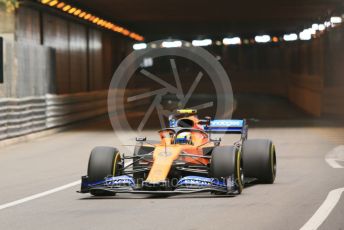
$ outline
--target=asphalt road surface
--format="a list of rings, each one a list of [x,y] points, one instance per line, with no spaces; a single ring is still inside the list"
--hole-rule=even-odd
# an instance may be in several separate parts
[[[81,175],[85,175],[90,150],[97,145],[119,146],[122,151],[126,150],[114,135],[109,124],[104,121],[97,121],[80,128],[63,132],[28,142],[10,146],[0,149],[0,229],[160,229],[184,229],[188,230],[197,229],[299,229],[303,226],[307,229],[320,225],[319,229],[344,229],[344,196],[327,197],[330,191],[344,187],[344,164],[341,160],[344,154],[339,152],[329,157],[336,157],[337,168],[333,168],[325,159],[332,150],[344,145],[344,128],[331,125],[302,126],[302,122],[295,126],[283,125],[283,126],[252,128],[249,132],[249,138],[271,138],[276,144],[278,163],[276,183],[272,185],[256,185],[245,188],[242,195],[234,197],[215,197],[208,194],[203,194],[162,198],[153,198],[148,196],[128,195],[119,195],[109,198],[94,198],[89,195],[75,193],[80,188],[77,184]],[[154,136],[156,132],[146,132],[147,136]],[[308,222],[318,209],[317,215],[308,224]],[[322,203],[325,209],[319,210]],[[332,205],[333,209],[327,208]]]

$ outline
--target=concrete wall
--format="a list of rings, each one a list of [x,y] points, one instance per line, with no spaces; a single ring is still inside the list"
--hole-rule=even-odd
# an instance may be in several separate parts
[[[215,55],[221,55],[222,62],[228,73],[232,84],[234,93],[255,93],[279,96],[287,98],[294,104],[306,112],[314,116],[321,116],[322,112],[322,101],[324,74],[324,49],[325,39],[322,37],[308,41],[303,41],[287,43],[267,44],[260,44],[241,46],[226,46],[221,49],[214,47],[210,49]]]
[[[14,13],[7,17],[7,23],[11,22],[13,26],[2,26],[3,31],[13,35],[5,37],[5,80],[3,84],[0,83],[0,95],[3,97],[18,97],[36,95],[47,92],[60,94],[84,92],[107,89],[115,69],[131,47],[132,41],[119,35],[110,32],[82,22],[70,17],[40,8],[33,4],[21,4],[21,7]],[[3,36],[2,32],[0,29],[0,36]]]
[[[344,42],[344,30],[343,26],[335,28],[332,32],[327,34],[324,39],[325,39],[324,55],[325,63],[324,91],[323,98],[322,111],[325,116],[333,116],[343,118],[344,116]]]
[[[300,42],[286,48],[287,59],[291,61],[289,63],[290,68],[285,69],[289,84],[288,85],[288,97],[290,101],[308,113],[317,117],[321,116],[322,112],[321,106],[322,106],[323,83],[324,79],[324,52],[323,48],[324,44],[324,39],[321,37],[308,42]]]
[[[1,16],[7,24],[0,28],[0,35],[5,37],[4,55],[5,69],[4,83],[0,85],[0,97],[17,97],[35,95],[47,92],[61,94],[83,92],[106,89],[117,66],[131,49],[132,41],[65,16],[42,10],[29,5],[23,5],[18,10],[15,15],[2,12]],[[219,55],[224,66],[230,76],[233,87],[234,93],[254,93],[274,95],[287,98],[293,103],[308,113],[315,116],[330,115],[336,116],[344,113],[337,108],[343,108],[344,76],[344,51],[344,31],[343,27],[338,27],[311,41],[302,41],[286,43],[245,45],[241,46],[213,46],[208,49],[215,55]]]

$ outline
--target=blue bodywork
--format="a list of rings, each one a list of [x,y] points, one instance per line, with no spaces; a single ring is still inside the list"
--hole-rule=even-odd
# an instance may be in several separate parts
[[[196,176],[187,176],[180,179],[177,184],[177,187],[182,187],[193,188],[197,187],[200,188],[205,187],[209,187],[218,188],[227,189],[227,185],[225,180],[220,180],[213,178],[202,177]]]
[[[204,127],[205,131],[215,133],[235,133],[242,134],[244,131],[245,133],[245,129],[246,123],[245,125],[245,120],[212,120],[209,125]]]
[[[213,178],[204,177],[196,176],[187,176],[180,179],[177,184],[173,190],[167,190],[170,188],[166,188],[158,191],[154,190],[150,191],[148,187],[145,189],[145,182],[142,183],[143,186],[137,187],[133,177],[125,175],[121,176],[110,176],[101,181],[94,183],[87,183],[87,177],[83,177],[81,188],[81,193],[86,193],[93,189],[100,190],[105,190],[110,191],[116,193],[120,192],[121,193],[127,192],[130,193],[150,193],[154,194],[161,193],[185,193],[209,191],[227,193],[235,190],[234,185],[230,179],[226,180],[221,180]]]

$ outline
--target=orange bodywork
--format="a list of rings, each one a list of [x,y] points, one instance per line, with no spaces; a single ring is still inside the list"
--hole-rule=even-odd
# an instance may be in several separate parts
[[[152,183],[157,183],[163,181],[165,181],[170,171],[172,165],[175,160],[181,160],[189,164],[207,165],[209,163],[209,159],[205,158],[201,158],[203,156],[203,148],[208,147],[212,147],[215,145],[209,141],[208,134],[204,133],[202,126],[199,126],[197,117],[191,116],[187,119],[193,120],[196,125],[193,127],[194,131],[191,131],[191,139],[192,144],[176,144],[173,142],[174,138],[174,133],[170,130],[164,130],[160,131],[161,142],[155,146],[153,154],[153,164],[147,177],[146,181]],[[200,158],[187,156],[180,156],[181,153],[195,155],[199,155]]]

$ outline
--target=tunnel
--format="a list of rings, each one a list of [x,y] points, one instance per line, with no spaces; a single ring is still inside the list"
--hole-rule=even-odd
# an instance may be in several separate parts
[[[63,229],[109,228],[128,229],[218,229],[222,228],[245,229],[343,229],[344,223],[341,217],[343,212],[344,122],[344,3],[340,0],[243,1],[223,0],[206,1],[198,0],[181,1],[99,0],[0,0],[0,182],[0,229],[56,229],[58,221]],[[85,175],[91,150],[96,146],[111,146],[116,148],[124,159],[135,156],[138,143],[151,145],[144,151],[146,155],[166,134],[160,131],[178,126],[178,117],[187,114],[193,117],[197,112],[197,119],[180,128],[211,130],[211,125],[222,121],[230,126],[239,122],[239,127],[229,127],[226,134],[241,134],[239,142],[230,135],[220,137],[209,135],[209,141],[215,145],[224,142],[244,152],[246,139],[269,139],[276,150],[277,170],[275,185],[253,183],[244,187],[243,194],[235,198],[206,196],[168,198],[164,196],[143,198],[118,195],[114,199],[86,197],[74,192],[80,184],[80,176]],[[129,166],[135,167],[135,159]]]

